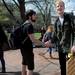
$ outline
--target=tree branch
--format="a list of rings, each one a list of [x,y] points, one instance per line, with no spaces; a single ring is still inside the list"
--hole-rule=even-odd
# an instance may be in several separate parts
[[[11,11],[8,7],[5,1],[3,0],[2,0],[4,4],[4,5],[13,18],[19,25],[19,21],[17,21],[15,17]]]
[[[18,7],[19,9],[19,7],[18,3],[14,0],[12,0],[16,5]]]

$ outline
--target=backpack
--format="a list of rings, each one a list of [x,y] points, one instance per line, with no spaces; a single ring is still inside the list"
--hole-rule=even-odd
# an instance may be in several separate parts
[[[9,41],[10,41],[10,48],[13,49],[20,49],[22,45],[27,39],[29,37],[24,38],[24,33],[23,28],[24,28],[29,24],[25,23],[24,24],[17,28],[11,33]]]

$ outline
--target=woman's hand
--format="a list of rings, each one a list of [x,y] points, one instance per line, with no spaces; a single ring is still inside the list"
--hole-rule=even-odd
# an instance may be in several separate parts
[[[45,46],[48,47],[46,48],[53,47],[53,43],[52,45],[51,40],[50,40],[46,42],[45,41]]]

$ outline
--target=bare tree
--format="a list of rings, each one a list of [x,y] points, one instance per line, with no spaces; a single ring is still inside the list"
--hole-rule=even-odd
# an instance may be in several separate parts
[[[43,19],[43,23],[44,23],[44,25],[46,25],[46,26],[48,25],[51,24],[51,13],[53,9],[54,3],[55,0],[27,0],[26,2],[25,0],[17,0],[17,2],[16,2],[16,0],[12,0],[16,5],[18,8],[20,12],[21,19],[23,20],[23,23],[25,21],[25,12],[26,10],[25,10],[25,6],[26,4],[33,4],[40,12],[41,14]],[[12,14],[11,11],[8,10],[12,16],[15,16]],[[6,4],[4,0],[2,0],[4,2],[4,4]],[[7,6],[5,5],[7,9]],[[17,3],[17,2],[19,2]]]
[[[25,19],[25,0],[17,0],[18,2],[18,3],[14,0],[12,0],[16,5],[19,9],[21,18],[23,21],[24,23]]]
[[[40,12],[42,16],[44,24],[47,26],[47,25],[51,24],[51,12],[53,11],[54,3],[55,5],[55,0],[29,0],[25,3],[32,3],[35,7],[36,5],[36,7]]]
[[[14,19],[15,19],[15,17],[11,11],[8,7],[5,1],[6,0],[2,0],[4,4],[4,5],[7,9]]]
[[[25,0],[17,0],[18,1],[18,3],[15,0],[12,0],[16,4],[20,12],[20,14],[23,23],[25,21]],[[2,0],[4,5],[5,6],[10,14],[17,23],[19,21],[15,18],[14,14],[12,13],[11,9],[9,9],[8,4],[5,2],[5,0]],[[16,20],[17,20],[17,21]]]
[[[19,4],[19,8],[21,17],[24,23],[25,19],[25,0],[17,0]]]

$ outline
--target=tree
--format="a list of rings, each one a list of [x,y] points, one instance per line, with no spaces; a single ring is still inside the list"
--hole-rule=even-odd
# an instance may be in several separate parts
[[[20,14],[19,14],[21,18],[22,19],[18,22],[21,22],[21,23],[25,21],[25,16],[26,8],[25,10],[26,5],[31,4],[32,4],[40,11],[37,13],[41,13],[42,19],[39,20],[41,20],[40,23],[42,20],[43,25],[47,25],[46,26],[51,24],[51,12],[53,11],[54,7],[54,1],[56,0],[25,0],[27,1],[23,0],[19,0],[15,1],[17,0],[12,0],[18,9]],[[12,12],[11,11],[9,8],[10,7],[6,5],[8,4],[4,1],[6,0],[2,0],[5,6],[9,12],[13,17],[14,18],[16,18],[14,20],[16,21],[17,20],[15,14]],[[13,10],[14,10],[14,9],[13,8]],[[15,9],[15,11],[16,11],[16,10]],[[23,21],[21,21],[21,20],[22,20]],[[38,23],[38,25],[39,25],[39,24]]]
[[[12,0],[17,6],[20,12],[20,15],[23,23],[25,20],[25,0],[17,0],[18,2],[18,3],[14,0]],[[16,21],[16,19],[14,15],[11,10],[10,8],[9,10],[8,4],[4,1],[6,0],[2,0],[5,7],[6,7],[8,11],[11,15],[15,21],[18,22],[18,20]]]
[[[5,1],[3,0],[2,0],[4,4],[4,5],[7,9],[14,19],[15,19],[14,15],[13,14],[9,8],[8,7]]]
[[[18,3],[14,0],[12,0],[18,8],[20,12],[20,15],[23,23],[25,20],[25,0],[17,0],[18,2]]]
[[[54,11],[55,0],[29,0],[25,3],[32,3],[35,7],[36,5],[36,7],[40,12],[42,16],[44,24],[44,25],[48,26],[47,25],[51,24],[51,13],[53,9]]]
[[[24,23],[25,19],[25,0],[17,0],[19,4],[19,8],[21,17]]]

